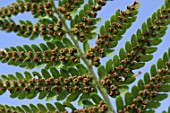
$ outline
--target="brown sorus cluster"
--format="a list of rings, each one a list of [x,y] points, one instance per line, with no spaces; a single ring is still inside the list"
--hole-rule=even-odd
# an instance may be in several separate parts
[[[35,3],[25,2],[27,3],[21,2],[23,3],[19,3],[17,4],[15,3],[10,6],[2,8],[0,11],[1,18],[10,17],[13,15],[17,15],[19,12],[22,13],[26,11],[27,12],[32,12],[33,15],[39,15],[43,16],[50,15],[48,16],[53,17],[54,13],[54,10],[53,12],[51,2],[43,3]]]
[[[99,53],[100,54],[100,58],[101,57],[105,56],[104,51],[103,49],[99,49],[98,46],[94,46],[96,47],[92,48],[89,50],[88,51],[85,55],[85,57],[92,60],[93,65],[97,66],[100,65],[100,61],[99,57],[94,56]]]
[[[60,61],[64,63],[71,62],[79,63],[80,61],[77,55],[77,49],[74,47],[73,47],[69,49],[66,47],[67,48],[62,48],[60,49],[57,47],[52,50],[46,50],[42,52],[40,51],[32,52],[34,51],[23,52],[25,51],[10,51],[4,52],[6,51],[0,51],[0,57],[1,61],[2,59],[7,62],[8,61],[11,59],[14,62],[20,61],[21,62],[26,61],[24,62],[29,62],[33,61],[37,63],[38,64],[44,63],[48,63],[49,61],[53,61],[57,63],[60,63]]]
[[[52,77],[48,79],[41,78],[37,79],[33,78],[31,79],[25,78],[21,80],[17,81],[13,81],[12,85],[7,79],[3,84],[3,81],[0,81],[0,89],[5,92],[7,88],[10,92],[16,91],[20,91],[22,90],[28,92],[32,91],[32,90],[40,92],[43,90],[50,92],[53,88],[54,89],[58,92],[61,92],[62,90],[66,90],[70,92],[74,92],[75,93],[77,91],[83,92],[85,93],[94,92],[96,91],[95,86],[92,85],[92,77],[89,75],[84,75],[80,76],[76,76],[65,78],[61,76],[57,79],[56,79]]]
[[[65,33],[62,29],[62,24],[60,20],[59,19],[55,25],[53,23],[49,24],[42,24],[40,29],[41,35],[45,37],[48,36],[53,36],[54,37],[59,36],[63,37],[65,34]]]

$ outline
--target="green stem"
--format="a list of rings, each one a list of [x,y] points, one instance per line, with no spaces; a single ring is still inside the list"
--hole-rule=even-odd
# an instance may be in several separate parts
[[[66,29],[66,31],[74,43],[80,54],[80,56],[86,65],[88,69],[92,75],[94,81],[97,87],[101,93],[104,99],[108,105],[109,109],[109,113],[116,113],[108,97],[107,90],[103,87],[102,86],[102,85],[99,81],[99,80],[95,74],[93,69],[92,66],[84,56],[84,54],[81,49],[79,45],[77,40],[76,40],[74,36],[70,31],[65,21],[65,20],[59,12],[55,5],[54,0],[50,0],[52,4],[54,7],[54,9],[59,18],[62,22],[62,23]]]

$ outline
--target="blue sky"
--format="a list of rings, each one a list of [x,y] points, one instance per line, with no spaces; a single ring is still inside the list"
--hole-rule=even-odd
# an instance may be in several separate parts
[[[153,12],[160,8],[164,1],[165,0],[138,0],[141,4],[139,11],[138,17],[135,23],[133,23],[132,27],[128,29],[126,33],[123,37],[123,40],[119,41],[119,45],[115,48],[115,52],[110,56],[108,58],[102,59],[102,64],[104,64],[107,59],[113,58],[114,55],[118,53],[119,49],[124,46],[126,41],[131,39],[131,35],[136,33],[137,29],[141,27],[142,23],[147,20],[148,17],[152,15]],[[31,41],[22,37],[18,37],[15,33],[7,33],[3,31],[0,31],[0,48],[2,48],[2,49],[6,47],[21,45],[25,44],[29,45],[34,44],[38,44],[42,42],[44,41],[40,38],[35,39],[37,40]],[[113,1],[109,1],[106,6],[103,7],[102,11],[98,12],[98,17],[102,17],[102,21],[98,24],[99,27],[114,14],[117,9],[120,9],[125,10],[128,4],[129,6],[135,0],[115,0]],[[139,76],[138,76],[136,81],[143,77],[144,72],[148,72],[150,68],[151,65],[156,62],[158,58],[162,57],[163,53],[168,50],[170,43],[169,39],[168,39],[170,35],[170,29],[168,29],[166,34],[163,38],[163,42],[158,46],[158,50],[155,54],[154,52],[154,57],[151,61],[146,63],[145,67],[139,70],[143,73]],[[45,103],[45,100],[37,100],[37,98],[36,98],[32,100],[27,100],[27,99],[20,101],[17,99],[10,99],[9,95],[8,91],[5,95],[0,96],[0,104],[17,105],[33,103],[37,103],[41,102]],[[13,74],[16,72],[20,72],[22,73],[26,70],[23,68],[21,68],[0,63],[0,74]],[[19,19],[20,20],[32,20],[30,21],[35,22],[38,20],[34,19],[33,21],[32,15],[30,13],[26,13],[24,14],[20,14],[13,18],[17,23]],[[169,98],[163,101],[161,106],[157,111],[158,113],[161,112],[160,109],[167,110],[167,108],[170,104],[167,103],[170,98]],[[9,5],[13,2],[15,2],[15,0],[0,0],[0,7]],[[38,71],[41,69],[37,68],[32,69],[34,70],[29,70],[30,72],[33,71]],[[94,41],[90,41],[91,46],[95,45],[94,44]],[[114,98],[110,100],[114,103]],[[55,103],[55,100],[51,101]]]

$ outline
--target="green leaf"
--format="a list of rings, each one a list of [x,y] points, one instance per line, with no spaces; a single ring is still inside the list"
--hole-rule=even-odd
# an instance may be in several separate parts
[[[98,96],[99,95],[95,93],[91,93],[90,96],[94,102],[98,105],[102,99],[100,98],[102,97]]]
[[[23,45],[24,48],[27,52],[32,51],[33,51],[31,47],[30,49],[30,46],[26,45]]]
[[[78,71],[73,67],[69,67],[68,69],[69,73],[73,76],[77,76],[80,75]]]
[[[57,96],[57,100],[60,101],[64,99],[68,96],[69,92],[65,90],[62,90],[60,94]]]
[[[152,21],[150,16],[147,20],[147,25],[149,28],[147,29],[150,29],[151,24],[152,26]]]
[[[168,50],[168,56],[170,59],[170,47]]]
[[[10,81],[13,81],[18,79],[13,75],[11,74],[8,74],[8,77]]]
[[[103,65],[100,65],[98,68],[98,75],[101,80],[106,74],[106,73],[105,69]]]
[[[20,100],[26,99],[25,98],[26,93],[25,92],[21,92],[18,97],[19,101]]]
[[[43,52],[41,50],[37,45],[33,44],[30,46],[33,48],[34,52],[38,52],[36,51],[41,52]]]
[[[127,90],[129,89],[127,85],[120,85],[119,84],[118,89],[120,93],[121,94],[123,94],[129,91]]]
[[[39,44],[41,48],[43,51],[48,50],[48,48],[45,44],[41,43]]]
[[[150,40],[150,44],[153,46],[159,45],[162,41],[162,39],[155,38],[152,40]]]
[[[145,65],[145,63],[135,63],[135,64],[132,69],[135,70],[135,69],[139,69]]]
[[[147,105],[147,108],[158,108],[160,106],[160,102],[149,101]]]
[[[65,110],[64,106],[60,103],[58,102],[56,102],[54,103],[60,112],[66,111]]]
[[[89,73],[87,69],[84,65],[80,64],[77,64],[76,67],[79,71],[79,72],[81,75]]]
[[[49,92],[47,98],[46,96],[46,101],[50,101],[54,99],[58,93],[55,89],[51,89],[53,90]]]
[[[144,113],[155,113],[155,111],[153,110],[147,110],[149,111],[144,111]]]
[[[68,107],[72,109],[72,111],[76,110],[76,108],[70,103],[66,101],[64,102],[63,103],[64,107]]]
[[[144,79],[145,85],[150,83],[150,76],[148,72],[147,71],[144,75]]]
[[[42,104],[40,103],[37,104],[38,108],[42,111],[40,112],[46,113],[47,111],[46,107]]]
[[[38,112],[38,108],[34,105],[32,104],[28,104],[30,105],[30,109],[34,112]]]
[[[161,112],[163,113],[168,113],[165,111],[165,110]]]
[[[143,37],[141,30],[142,29],[138,29],[137,32],[137,38],[140,39]]]
[[[86,93],[83,93],[80,97],[78,101],[78,105],[81,106],[82,104],[82,100],[86,98],[87,100],[89,97],[90,96]]]
[[[120,65],[120,61],[118,55],[114,55],[113,62],[114,62],[114,66],[119,66]]]
[[[138,89],[140,90],[144,90],[145,88],[144,84],[142,79],[141,78],[138,82]]]
[[[153,64],[150,69],[151,76],[155,76],[157,73],[156,65],[154,64]]]
[[[29,107],[25,105],[21,105],[23,109],[27,112],[33,113],[32,112]]]
[[[128,84],[126,85],[133,83],[136,79],[136,77],[134,76],[130,77],[129,77],[124,81],[120,83],[123,84]]]
[[[78,100],[77,99],[81,93],[82,92],[76,91],[75,93],[71,93],[67,98],[66,101],[71,102],[76,101],[74,100]]]
[[[38,63],[34,62],[29,63],[26,67],[26,69],[33,69],[36,65]]]
[[[117,96],[116,99],[116,103],[117,111],[120,110],[122,110],[124,107],[123,100],[121,96]]]
[[[112,41],[114,42],[109,42],[108,47],[109,48],[113,48],[117,46],[118,42],[116,41]]]
[[[153,55],[141,55],[140,60],[142,62],[147,62],[153,59]]]
[[[56,46],[51,42],[46,42],[47,46],[51,49],[54,49]]]
[[[154,23],[154,20],[157,19],[157,12],[154,12],[152,15],[152,23]]]
[[[69,39],[65,38],[63,38],[63,41],[66,47],[67,46],[69,48],[73,47],[73,45]]]
[[[5,75],[1,75],[1,78],[5,81],[10,79]]]
[[[146,48],[146,54],[151,54],[157,51],[157,47],[148,47],[150,48]]]
[[[89,107],[93,106],[93,103],[91,101],[87,100],[82,100],[83,105]]]
[[[23,80],[24,78],[21,73],[17,72],[15,73],[18,80]]]
[[[86,39],[83,43],[83,48],[85,53],[87,53],[90,48],[90,46],[87,40]]]
[[[29,80],[33,78],[31,74],[27,71],[24,72],[26,78]]]
[[[161,84],[161,86],[159,90],[161,91],[159,92],[170,92],[170,84]]]
[[[169,0],[165,0],[165,6],[166,8],[170,8],[170,1]]]
[[[164,66],[163,61],[160,57],[157,62],[157,68],[160,69],[164,68]]]
[[[110,18],[111,23],[112,22],[115,22],[116,20],[115,14],[114,16],[113,14]]]
[[[75,27],[75,23],[74,20],[71,20],[70,24],[71,28],[74,28]]]
[[[27,99],[32,99],[36,97],[38,93],[39,92],[35,92],[33,91],[28,94],[26,96]]]
[[[168,96],[168,94],[156,94],[156,97],[155,95],[154,100],[161,101],[167,98]]]
[[[42,78],[42,77],[38,72],[34,71],[33,71],[32,73],[34,77],[37,76],[35,77]]]
[[[17,106],[16,105],[16,109],[20,112],[24,112],[23,113],[25,112],[21,107]]]
[[[131,52],[132,48],[131,50],[132,46],[131,43],[128,41],[126,41],[125,48],[127,53]]]
[[[105,23],[105,29],[109,29],[107,28],[111,27],[110,21],[108,20],[106,20]]]
[[[70,77],[69,72],[68,74],[68,70],[67,72],[64,68],[61,68],[60,71],[61,75],[65,78],[66,78]]]
[[[48,92],[44,90],[42,90],[42,93],[41,91],[38,97],[39,100],[40,98],[40,100],[45,98],[47,96]]]
[[[113,63],[112,59],[109,59],[106,63],[106,72],[108,73],[112,72],[113,68]]]
[[[144,33],[148,31],[147,29],[147,25],[145,21],[142,25],[142,32]]]
[[[43,77],[46,79],[50,78],[51,76],[48,71],[47,71],[44,69],[42,69],[41,72]]]
[[[125,92],[125,105],[131,105],[133,101],[132,102],[133,99],[131,93],[127,92],[126,94]]]
[[[46,105],[49,111],[53,112],[57,109],[50,103],[46,103]]]
[[[106,33],[105,28],[103,25],[100,27],[100,34],[102,34]]]
[[[80,19],[82,19],[84,17],[85,13],[84,9],[83,11],[82,9],[79,14]]]
[[[120,61],[121,60],[122,60],[127,57],[126,54],[126,53],[124,49],[125,48],[121,48],[119,52]]]
[[[54,78],[57,79],[60,77],[60,73],[59,72],[56,68],[52,67],[51,66],[50,71],[51,73]]]
[[[135,99],[138,95],[138,91],[139,92],[138,88],[135,84],[132,88],[132,95]]]
[[[24,48],[20,46],[16,46],[16,48],[17,48],[19,52],[24,51],[25,52]]]
[[[168,60],[169,62],[169,60],[167,52],[164,52],[163,57],[163,61],[165,65]]]
[[[131,38],[131,42],[132,46],[134,46],[138,45],[137,38],[137,37],[134,33]]]

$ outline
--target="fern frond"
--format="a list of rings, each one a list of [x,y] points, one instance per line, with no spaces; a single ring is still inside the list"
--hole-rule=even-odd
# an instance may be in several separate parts
[[[170,75],[169,77],[170,71],[170,49],[169,47],[169,51],[164,53],[163,58],[159,58],[158,62],[157,60],[157,65],[152,65],[150,69],[150,75],[149,73],[145,73],[144,75],[144,79],[143,80],[141,79],[139,80],[137,86],[136,85],[132,87],[132,89],[131,93],[127,92],[126,94],[125,92],[125,103],[122,101],[121,96],[116,97],[118,112],[118,113],[122,113],[126,111],[133,112],[139,112],[154,113],[154,109],[159,107],[161,103],[159,102],[167,98],[168,96],[167,92],[170,92],[170,84],[169,86],[170,80]]]
[[[153,57],[153,53],[158,50],[156,46],[162,42],[161,36],[162,38],[165,34],[168,27],[167,25],[170,23],[169,19],[170,18],[166,16],[170,14],[166,11],[169,9],[166,9],[164,4],[158,11],[153,13],[152,17],[148,17],[147,24],[145,21],[142,25],[142,28],[137,30],[137,33],[132,35],[131,40],[132,41],[127,41],[125,45],[125,48],[121,48],[119,52],[119,55],[115,55],[112,61],[112,59],[107,62],[107,72],[105,68],[103,68],[103,72],[106,75],[102,75],[101,82],[106,89],[107,89],[110,96],[115,97],[121,93],[117,90],[119,86],[131,84],[135,79],[135,77],[132,71],[141,68],[146,64],[144,63],[150,61]],[[99,69],[97,70],[100,70],[100,66]]]
[[[42,66],[42,65],[46,64],[46,66],[45,68],[47,69],[52,66],[59,67],[65,67],[77,64],[80,62],[78,52],[77,54],[77,50],[67,38],[63,39],[63,43],[59,41],[56,41],[55,44],[51,42],[47,42],[46,44],[41,43],[40,45],[39,43],[39,48],[37,45],[33,44],[30,46],[26,45],[14,47],[6,48],[2,51],[0,51],[0,61],[3,63],[8,63],[8,65],[11,65],[23,67],[28,69],[32,69],[38,66]]]
[[[10,18],[10,17],[18,15],[19,13],[30,12],[34,15],[34,18],[45,18],[54,17],[54,11],[53,11],[51,3],[46,0],[40,3],[32,2],[29,0],[24,0],[26,1],[21,0],[17,0],[17,2],[16,3],[12,3],[12,5],[8,5],[7,7],[2,7],[0,10],[1,19]]]
[[[89,98],[90,93],[97,92],[95,85],[94,85],[92,77],[88,73],[87,69],[81,64],[78,64],[80,65],[76,65],[77,69],[71,67],[67,70],[63,69],[65,68],[60,68],[60,73],[57,69],[53,68],[50,68],[50,72],[43,69],[41,71],[41,75],[37,72],[32,72],[32,74],[26,71],[24,73],[25,76],[18,72],[17,71],[15,76],[11,74],[5,75],[1,75],[2,80],[0,80],[0,95],[4,94],[7,90],[10,92],[10,97],[13,98],[23,99],[27,98],[28,99],[32,99],[38,95],[38,98],[41,99],[51,100],[55,98],[59,101],[66,99],[67,102],[71,102],[77,100],[80,95],[79,102],[80,104],[82,100],[82,97],[87,96],[85,97]]]
[[[46,41],[49,41],[60,40],[64,37],[66,37],[66,35],[62,25],[61,21],[54,17],[53,16],[52,20],[46,19],[42,19],[38,21],[38,22],[33,25],[33,23],[28,20],[24,21],[20,20],[19,23],[21,24],[16,24],[12,19],[6,20],[8,19],[0,20],[0,27],[2,31],[5,31],[9,33],[9,32],[13,32],[17,33],[18,36],[21,36],[25,38],[30,38],[30,40],[34,40],[40,36]]]
[[[86,40],[90,40],[95,38],[97,34],[96,35],[95,29],[98,27],[94,26],[100,21],[100,18],[96,18],[97,14],[97,11],[101,10],[102,6],[104,6],[106,4],[106,0],[101,0],[95,1],[97,0],[92,1],[94,0],[89,0],[89,2],[88,3],[84,5],[84,9],[82,9],[79,13],[79,15],[76,15],[74,19],[71,20],[70,25],[70,29],[71,27],[70,31],[76,36],[77,40],[81,41],[82,42]]]
[[[73,19],[76,14],[78,11],[78,10],[84,2],[84,0],[61,0],[63,1],[59,1],[58,5],[58,9],[61,14],[62,14],[63,18],[64,18],[68,20],[69,20]]]
[[[0,105],[0,111],[3,112],[21,113],[26,113],[24,112],[31,113],[70,113],[68,112],[75,113],[79,113],[92,112],[105,113],[107,110],[107,105],[103,102],[105,101],[100,101],[100,103],[96,105],[97,104],[92,104],[92,105],[86,108],[78,109],[75,108],[71,103],[67,102],[65,102],[62,104],[58,102],[55,102],[54,105],[50,103],[46,103],[46,105],[44,105],[40,103],[36,104],[38,105],[29,104],[29,106],[27,105],[22,105],[21,107],[19,106],[13,107],[15,106]],[[66,109],[67,107],[71,109],[72,110],[68,110]]]
[[[87,59],[91,60],[92,64],[96,66],[100,65],[100,57],[102,58],[107,56],[113,52],[114,52],[114,50],[113,48],[117,45],[119,40],[122,39],[122,35],[125,34],[126,31],[132,24],[136,19],[137,18],[136,16],[138,13],[138,9],[140,4],[139,3],[135,1],[132,5],[128,6],[126,11],[121,11],[120,9],[116,11],[116,14],[111,16],[110,20],[107,20],[104,25],[103,24],[100,28],[100,34],[98,36],[98,40],[96,42],[96,46],[91,48],[88,51],[87,49],[85,50],[86,56]],[[84,46],[88,46],[86,42],[85,41]],[[98,59],[96,62],[95,59]]]

